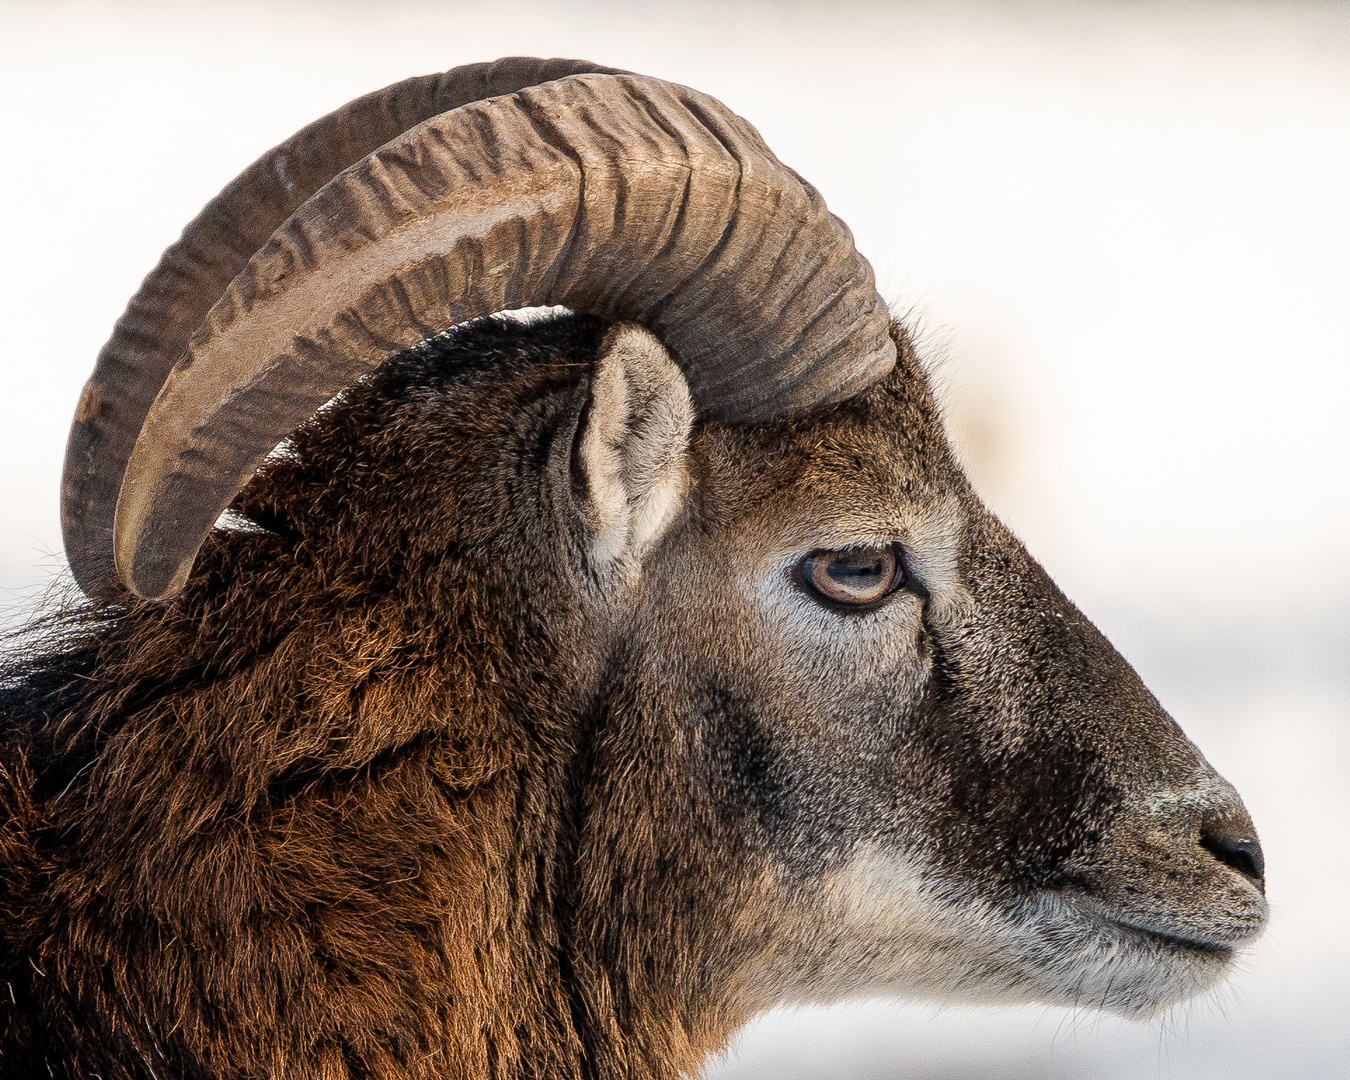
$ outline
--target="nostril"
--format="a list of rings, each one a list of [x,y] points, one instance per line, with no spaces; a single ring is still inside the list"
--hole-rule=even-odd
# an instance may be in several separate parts
[[[1200,839],[1200,844],[1219,861],[1258,883],[1262,883],[1264,876],[1264,857],[1258,840],[1253,836],[1205,832]]]

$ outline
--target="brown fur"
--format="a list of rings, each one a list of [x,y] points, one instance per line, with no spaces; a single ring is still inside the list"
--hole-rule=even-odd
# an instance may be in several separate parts
[[[1155,880],[1136,861],[1141,795],[1213,775],[1131,672],[976,500],[949,454],[925,381],[902,333],[898,371],[871,392],[809,418],[697,430],[687,456],[689,490],[672,525],[619,579],[592,564],[597,519],[580,450],[603,323],[571,316],[526,327],[487,319],[400,355],[305,426],[236,501],[236,528],[217,530],[176,601],[72,614],[60,636],[15,655],[0,707],[1,1063],[5,1078],[669,1078],[694,1069],[759,1008],[892,986],[944,993],[935,955],[976,994],[1068,999],[1035,980],[1059,963],[1052,945],[1032,963],[987,946],[978,976],[954,943],[919,956],[918,936],[872,939],[850,910],[871,850],[920,860],[927,907],[1029,927],[1033,899],[1072,893],[1098,902]],[[844,527],[910,538],[932,586],[897,599],[886,619],[825,626],[820,642],[792,623],[798,608],[746,602],[778,556]],[[1220,907],[1259,927],[1259,904],[1223,893],[1233,872],[1211,860],[1182,887],[1161,843],[1154,907],[1212,925]],[[1230,947],[1154,959],[1193,990],[1228,964]],[[1204,815],[1241,813],[1225,794],[1165,824],[1193,853]],[[1190,990],[1140,990],[1129,1000],[1107,988],[1101,1004],[1138,1012]]]

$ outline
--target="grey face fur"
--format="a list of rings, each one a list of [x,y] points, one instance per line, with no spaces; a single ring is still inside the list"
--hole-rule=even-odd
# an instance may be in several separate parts
[[[691,758],[679,766],[706,783],[716,825],[709,849],[732,851],[757,880],[756,918],[769,927],[737,976],[750,1007],[886,990],[952,999],[1085,1003],[1143,1017],[1212,985],[1263,925],[1265,910],[1252,826],[1234,790],[1218,777],[1119,656],[979,501],[951,456],[922,374],[902,337],[901,363],[882,385],[813,419],[672,433],[669,446],[689,452],[668,466],[660,539],[648,539],[619,606],[637,649],[626,674],[655,744],[689,742]],[[793,571],[811,551],[895,543],[901,544],[913,580],[879,605],[854,612],[821,603]],[[625,751],[640,763],[653,752],[634,745]]]

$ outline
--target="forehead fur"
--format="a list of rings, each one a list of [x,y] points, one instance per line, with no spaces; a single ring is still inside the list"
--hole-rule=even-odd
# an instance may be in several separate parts
[[[949,447],[935,400],[908,336],[898,324],[892,328],[899,359],[891,373],[877,385],[847,401],[812,414],[749,426],[710,424],[701,429],[696,445],[701,461],[704,510],[713,520],[733,517],[748,529],[771,518],[781,527],[796,524],[811,530],[844,520],[861,529],[874,528],[878,534],[893,533],[905,523],[893,520],[894,509],[906,501],[923,502],[969,490]]]

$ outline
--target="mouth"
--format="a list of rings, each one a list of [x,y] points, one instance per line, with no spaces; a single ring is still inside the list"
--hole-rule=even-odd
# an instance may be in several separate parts
[[[1179,955],[1200,956],[1225,962],[1229,961],[1236,955],[1237,947],[1229,944],[1194,938],[1133,924],[1112,918],[1108,923],[1128,938],[1163,948]]]
[[[1265,898],[1256,898],[1259,903],[1250,903],[1251,897],[1237,897],[1243,904],[1225,904],[1219,912],[1207,918],[1199,912],[1189,913],[1183,909],[1175,912],[1137,911],[1094,894],[1060,894],[1059,899],[1080,917],[1126,946],[1151,952],[1160,957],[1185,958],[1223,962],[1231,960],[1259,936],[1266,921]]]

